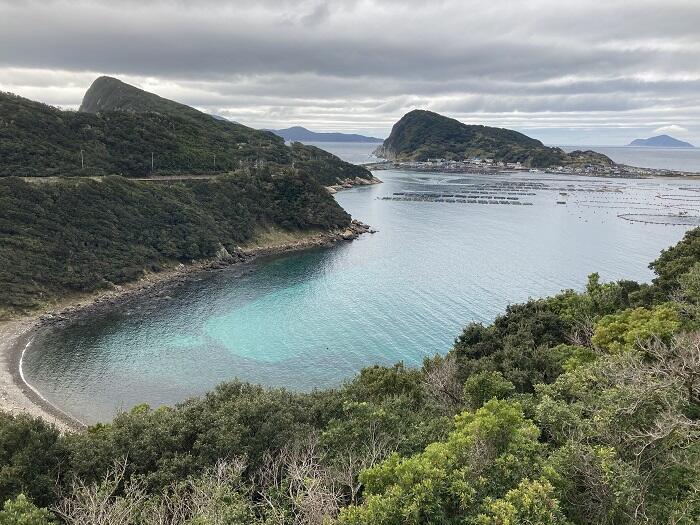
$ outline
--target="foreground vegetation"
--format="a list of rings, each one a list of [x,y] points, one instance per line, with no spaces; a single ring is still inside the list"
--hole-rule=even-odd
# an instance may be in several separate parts
[[[232,382],[199,399],[191,400],[175,408],[138,407],[84,433],[64,435],[40,420],[5,414],[0,417],[0,523],[44,525],[55,521],[71,524],[387,524],[696,524],[700,519],[700,229],[695,229],[651,264],[658,277],[650,285],[624,281],[603,284],[593,273],[584,292],[566,291],[556,296],[510,307],[489,326],[467,325],[448,355],[427,360],[421,369],[370,367],[338,389],[302,394]]]
[[[261,229],[274,228],[289,231],[327,230],[346,226],[351,218],[313,178],[295,170],[278,170],[273,174],[266,169],[254,171],[246,170],[214,180],[192,180],[169,184],[133,181],[120,177],[106,177],[98,179],[63,179],[53,182],[26,182],[18,178],[0,178],[0,314],[25,311],[48,301],[68,294],[89,292],[138,279],[146,271],[158,271],[168,264],[211,258],[225,250],[233,254],[237,246],[249,240]]]
[[[430,111],[415,110],[406,114],[393,127],[390,135],[378,150],[379,156],[398,161],[426,161],[430,159],[463,160],[475,157],[483,159],[489,158],[499,162],[514,163],[518,162],[527,167],[549,167],[561,165],[584,164],[613,165],[612,161],[604,155],[590,151],[576,151],[568,154],[559,148],[547,147],[540,141],[513,130],[479,125],[467,125],[458,121]]]

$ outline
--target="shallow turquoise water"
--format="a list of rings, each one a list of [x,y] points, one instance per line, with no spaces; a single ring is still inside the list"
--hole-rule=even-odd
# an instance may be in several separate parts
[[[219,271],[153,298],[75,323],[65,329],[45,334],[25,358],[25,376],[53,402],[86,422],[104,419],[137,403],[172,404],[234,378],[303,390],[335,385],[372,363],[419,365],[425,356],[447,352],[462,326],[471,321],[490,322],[507,304],[554,293],[564,288],[582,288],[590,271],[599,271],[603,279],[649,280],[652,276],[646,265],[664,248],[678,241],[688,227],[647,224],[619,219],[619,213],[668,214],[686,210],[690,216],[698,214],[700,184],[682,181],[621,181],[546,177],[536,173],[513,176],[444,175],[378,171],[385,184],[339,192],[337,199],[354,216],[372,225],[380,232],[328,249],[310,251]],[[493,191],[485,195],[506,197],[507,193],[530,206],[382,200],[395,194],[420,191],[443,193]]]

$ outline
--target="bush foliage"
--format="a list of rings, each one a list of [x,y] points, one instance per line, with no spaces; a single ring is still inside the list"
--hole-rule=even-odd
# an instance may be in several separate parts
[[[0,514],[9,523],[91,523],[148,524],[396,524],[473,525],[536,524],[694,524],[700,521],[700,335],[697,331],[696,273],[700,259],[691,249],[699,233],[692,231],[653,264],[658,276],[652,284],[604,283],[593,273],[584,292],[565,291],[556,296],[510,307],[490,325],[469,324],[447,355],[428,359],[422,369],[371,366],[337,389],[302,394],[231,382],[200,398],[155,410],[143,405],[83,433],[62,435],[44,422],[24,416],[0,416],[0,500],[7,502]],[[180,188],[181,193],[196,194],[195,188]],[[122,187],[124,180],[102,182]]]

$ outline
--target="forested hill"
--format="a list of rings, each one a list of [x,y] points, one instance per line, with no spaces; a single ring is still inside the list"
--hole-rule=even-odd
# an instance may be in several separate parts
[[[351,218],[325,189],[309,176],[288,169],[271,175],[267,170],[247,171],[210,180],[191,180],[170,184],[136,181],[111,176],[98,179],[71,178],[50,182],[28,182],[11,176],[0,180],[0,314],[26,311],[48,301],[72,294],[107,288],[138,279],[147,271],[158,271],[168,264],[212,258],[224,248],[231,253],[261,230],[272,228],[288,231],[330,230],[346,227]]]
[[[305,146],[294,148],[286,146],[283,140],[271,133],[257,130],[235,123],[216,119],[195,109],[170,101],[107,77],[100,77],[86,95],[82,108],[99,112],[65,111],[7,93],[0,93],[0,176],[97,176],[115,174],[131,177],[144,177],[167,174],[215,174],[266,165],[273,167],[294,167],[325,185],[335,184],[340,179],[360,177],[371,178],[371,173],[364,168],[350,164],[327,152],[320,150],[305,150]],[[316,159],[312,171],[308,161],[309,157]]]
[[[607,156],[592,152],[576,152],[570,155],[560,149],[545,146],[539,141],[513,130],[477,125],[466,125],[456,120],[430,111],[415,110],[408,113],[393,126],[391,134],[377,150],[378,156],[397,161],[424,161],[431,159],[464,160],[472,157],[489,158],[496,161],[511,162],[519,162],[526,166],[535,167],[545,167],[583,162],[613,164]]]

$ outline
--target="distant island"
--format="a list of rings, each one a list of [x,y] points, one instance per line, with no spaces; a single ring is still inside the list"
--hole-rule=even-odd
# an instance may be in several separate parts
[[[295,126],[289,128],[277,130],[268,130],[281,137],[286,141],[315,142],[339,142],[362,143],[378,143],[383,142],[383,139],[355,134],[351,134],[331,132],[314,132],[303,127],[299,126]]]
[[[665,148],[694,148],[695,146],[689,143],[664,134],[645,139],[635,139],[627,146],[638,147]]]
[[[433,160],[456,161],[481,161],[508,164],[514,167],[543,168],[560,165],[594,165],[610,167],[615,163],[606,156],[592,151],[575,151],[568,154],[559,148],[547,147],[540,141],[513,130],[479,125],[466,125],[456,120],[430,111],[414,110],[402,117],[393,127],[390,135],[375,152],[377,156],[391,161],[422,162]]]

